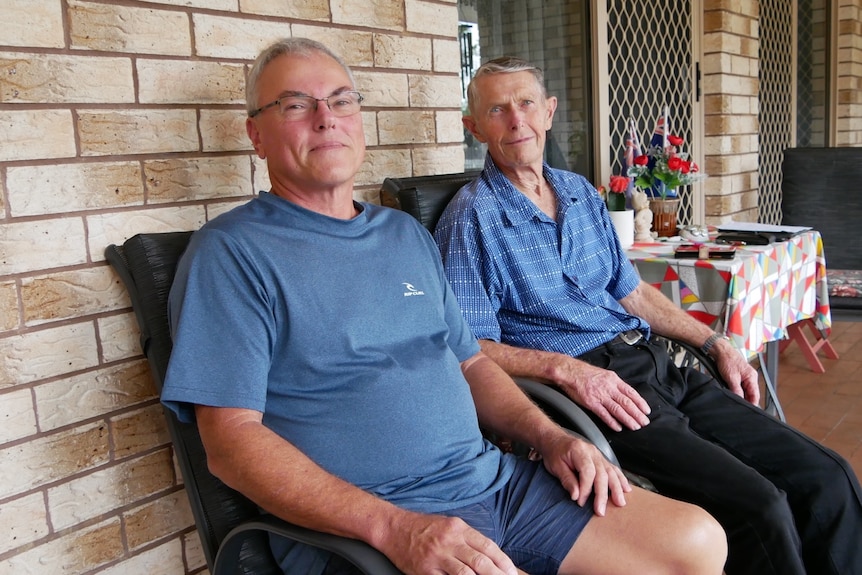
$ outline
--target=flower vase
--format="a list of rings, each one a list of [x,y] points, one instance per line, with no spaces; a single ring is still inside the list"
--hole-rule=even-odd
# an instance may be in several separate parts
[[[622,248],[627,249],[633,245],[634,241],[634,210],[628,209],[626,210],[610,211],[609,214]]]
[[[680,202],[679,197],[662,199],[658,198],[650,199],[649,204],[650,209],[653,213],[653,229],[659,237],[669,237],[677,235],[677,214]]]

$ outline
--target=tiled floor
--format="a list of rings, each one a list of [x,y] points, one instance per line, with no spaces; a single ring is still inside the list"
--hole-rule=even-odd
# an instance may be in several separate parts
[[[813,438],[841,454],[852,464],[858,477],[862,478],[862,322],[834,322],[829,339],[839,356],[838,360],[826,359],[821,350],[819,356],[827,372],[821,374],[812,372],[794,344],[789,345],[781,355],[779,363],[778,394],[788,422]]]

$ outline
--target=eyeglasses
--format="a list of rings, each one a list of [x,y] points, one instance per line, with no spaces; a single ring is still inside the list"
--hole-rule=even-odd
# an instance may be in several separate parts
[[[360,111],[363,96],[358,91],[345,91],[323,98],[316,98],[303,94],[292,94],[284,96],[249,113],[250,119],[270,108],[277,107],[284,120],[293,121],[308,119],[318,108],[318,102],[326,102],[327,106],[335,116],[342,117],[353,115]]]

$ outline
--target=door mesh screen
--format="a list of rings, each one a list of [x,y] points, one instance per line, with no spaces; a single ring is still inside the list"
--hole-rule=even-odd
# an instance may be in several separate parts
[[[789,33],[792,28],[792,3],[781,0],[761,0],[760,10],[759,97],[759,142],[758,193],[759,223],[779,224],[781,220],[781,164],[784,150],[792,145],[793,139],[792,97],[793,93],[792,76],[789,72],[792,68],[793,34]]]
[[[610,145],[611,173],[625,174],[624,153],[629,117],[635,121],[642,146],[648,145],[657,119],[665,105],[669,106],[671,132],[686,140],[685,149],[702,165],[703,161],[691,147],[692,133],[692,103],[693,93],[691,83],[692,50],[691,1],[608,0],[608,62],[609,78],[608,93],[610,108]],[[680,189],[681,203],[679,214],[680,225],[693,223],[691,188]]]

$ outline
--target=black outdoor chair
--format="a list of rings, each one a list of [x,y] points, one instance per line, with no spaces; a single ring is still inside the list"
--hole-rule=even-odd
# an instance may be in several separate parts
[[[214,575],[274,575],[282,574],[270,551],[267,532],[272,532],[297,541],[322,548],[339,555],[368,575],[384,575],[400,573],[383,554],[360,541],[318,532],[291,524],[264,512],[240,493],[228,487],[209,472],[204,449],[196,425],[181,423],[170,410],[165,409],[165,416],[210,573]],[[178,261],[188,244],[192,232],[137,234],[120,246],[112,244],[106,248],[106,258],[116,271],[127,289],[141,332],[140,342],[159,392],[162,387],[172,347],[167,311],[168,296]],[[608,443],[591,421],[574,403],[550,387],[526,380],[519,380],[522,389],[555,420],[568,429],[581,432],[596,444],[611,462],[618,463]],[[515,452],[527,452],[527,446],[513,446]]]

